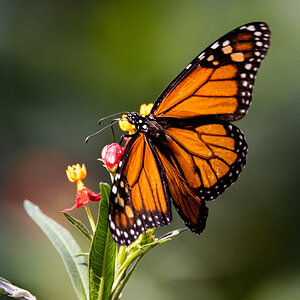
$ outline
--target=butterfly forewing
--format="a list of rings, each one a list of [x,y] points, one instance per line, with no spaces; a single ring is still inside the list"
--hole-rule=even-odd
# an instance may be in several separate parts
[[[111,233],[114,239],[118,244],[127,245],[133,242],[141,233],[150,228],[169,224],[171,221],[170,201],[168,196],[162,170],[153,151],[150,143],[143,134],[136,134],[130,141],[126,147],[126,149],[115,175],[115,181],[113,185],[110,200],[110,212],[109,217]]]
[[[215,42],[196,57],[171,83],[160,96],[153,106],[152,113],[158,117],[189,118],[208,115],[217,117],[224,120],[231,121],[237,120],[241,118],[246,114],[251,102],[253,86],[256,74],[260,65],[269,47],[270,30],[265,23],[258,22],[247,24],[236,29],[227,34]]]

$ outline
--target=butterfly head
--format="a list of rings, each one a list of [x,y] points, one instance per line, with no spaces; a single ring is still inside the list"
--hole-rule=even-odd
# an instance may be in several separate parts
[[[136,129],[141,132],[148,132],[148,127],[147,116],[141,115],[135,112],[133,112],[127,114],[127,118],[128,122],[135,126]]]

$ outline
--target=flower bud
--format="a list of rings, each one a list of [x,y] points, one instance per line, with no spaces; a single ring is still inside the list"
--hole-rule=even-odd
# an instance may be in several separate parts
[[[101,153],[101,157],[107,169],[111,172],[115,172],[116,169],[121,158],[123,154],[124,150],[120,145],[116,143],[111,143],[113,144],[107,145],[103,148]]]

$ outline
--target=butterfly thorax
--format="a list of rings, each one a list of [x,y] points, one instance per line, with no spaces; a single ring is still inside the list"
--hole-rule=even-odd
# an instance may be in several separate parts
[[[148,135],[157,137],[157,136],[164,131],[162,126],[157,122],[153,114],[146,115],[146,116],[138,114],[139,113],[134,112],[127,114],[127,118],[128,122],[135,126],[135,127],[137,131]]]
[[[130,112],[132,113],[128,113],[127,118],[128,122],[135,126],[136,130],[138,131],[142,131],[147,132],[148,126],[147,127],[146,117],[135,112]]]

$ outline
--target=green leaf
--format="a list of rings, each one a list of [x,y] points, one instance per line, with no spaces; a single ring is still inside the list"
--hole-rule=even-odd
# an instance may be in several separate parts
[[[74,218],[65,212],[63,212],[64,215],[70,223],[76,227],[89,241],[92,241],[93,236],[92,235],[87,228],[81,221]]]
[[[34,205],[29,201],[25,199],[24,204],[25,209],[28,214],[36,223],[48,237],[61,256],[71,279],[74,289],[77,295],[80,300],[84,300],[88,299],[87,292],[88,294],[88,276],[86,263],[84,257],[74,257],[78,254],[82,252],[80,248],[70,233],[66,229],[44,214],[41,211],[38,206]]]
[[[36,300],[36,297],[26,290],[20,288],[14,285],[7,280],[1,277],[0,278],[0,295],[4,295],[11,298],[22,300]]]
[[[90,300],[103,300],[110,299],[110,295],[114,277],[115,258],[116,252],[116,246],[110,234],[108,217],[109,209],[109,203],[110,187],[106,184],[102,183],[100,184],[101,190],[101,200],[99,210],[97,225],[91,246],[89,258],[89,290]]]

